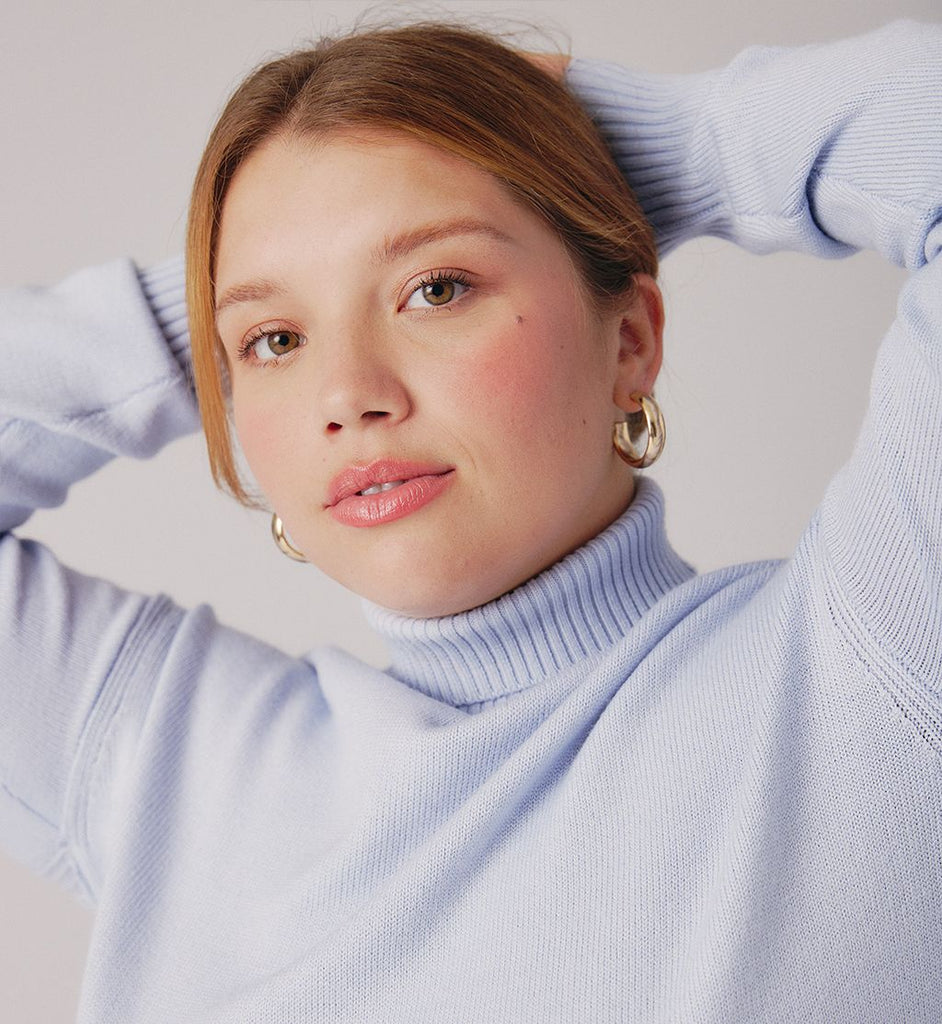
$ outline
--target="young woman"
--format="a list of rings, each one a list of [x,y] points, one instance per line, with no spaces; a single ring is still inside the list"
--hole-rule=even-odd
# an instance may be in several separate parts
[[[438,26],[346,38],[264,68],[237,91],[207,148],[194,191],[188,258],[192,348],[180,312],[181,277],[174,266],[140,274],[126,262],[83,273],[51,291],[3,296],[0,475],[0,833],[12,852],[95,902],[97,913],[81,1020],[936,1020],[942,996],[939,944],[942,625],[942,262],[942,32],[903,24],[846,44],[748,52],[723,72],[684,80],[575,64],[567,80],[601,127],[646,219],[574,100],[535,66],[483,37]],[[720,234],[758,252],[791,247],[829,257],[869,245],[912,271],[881,355],[861,440],[790,559],[696,577],[665,541],[660,491],[627,468],[655,457],[664,433],[652,392],[660,362],[662,318],[651,224],[661,250],[699,234]],[[384,673],[332,649],[297,660],[161,599],[142,598],[63,569],[48,551],[9,532],[115,454],[147,455],[196,424],[191,358],[215,475],[239,496],[269,502],[279,544],[364,595],[395,656]],[[231,448],[230,419],[254,481],[241,480]]]

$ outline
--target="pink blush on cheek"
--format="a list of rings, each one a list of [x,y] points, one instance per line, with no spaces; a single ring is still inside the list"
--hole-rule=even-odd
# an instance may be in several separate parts
[[[463,381],[461,404],[474,412],[475,418],[486,417],[491,423],[502,422],[506,424],[520,420],[527,415],[527,410],[537,403],[542,405],[545,400],[542,396],[546,385],[544,372],[528,364],[527,357],[511,355],[478,363]]]
[[[464,368],[470,392],[478,397],[491,396],[504,401],[509,394],[517,404],[526,403],[532,394],[541,402],[547,400],[553,390],[554,380],[558,375],[560,354],[565,357],[564,344],[555,346],[551,332],[525,320],[524,315],[516,314],[513,319],[513,325],[493,337],[485,350],[479,349]]]

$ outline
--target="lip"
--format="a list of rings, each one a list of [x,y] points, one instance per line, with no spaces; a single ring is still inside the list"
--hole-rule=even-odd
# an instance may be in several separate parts
[[[449,487],[454,477],[453,467],[436,463],[415,462],[387,459],[379,459],[365,465],[348,467],[334,477],[328,485],[326,508],[334,518],[345,525],[358,526],[371,526],[391,522],[411,514],[431,502]],[[373,486],[402,481],[401,485],[393,489],[369,495],[358,493]]]

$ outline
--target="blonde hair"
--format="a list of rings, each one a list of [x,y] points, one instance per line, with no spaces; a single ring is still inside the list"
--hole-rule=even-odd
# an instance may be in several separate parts
[[[252,504],[235,464],[227,405],[227,363],[215,327],[214,275],[218,227],[227,189],[240,164],[265,141],[275,135],[322,136],[348,127],[369,127],[403,132],[462,157],[498,179],[554,229],[579,270],[589,294],[599,306],[627,292],[636,273],[657,274],[657,253],[650,227],[591,120],[565,88],[512,49],[487,34],[448,25],[420,24],[397,28],[373,30],[322,41],[313,48],[293,53],[261,66],[238,87],[217,122],[204,151],[192,191],[187,238],[187,296],[196,386],[212,471],[216,483],[244,503]]]

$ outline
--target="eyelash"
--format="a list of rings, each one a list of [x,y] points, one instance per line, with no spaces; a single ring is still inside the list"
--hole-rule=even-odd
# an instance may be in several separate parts
[[[274,356],[270,359],[263,360],[259,359],[252,359],[252,351],[257,342],[266,337],[277,334],[288,333],[297,334],[302,340],[298,348],[304,344],[304,336],[300,332],[290,328],[276,327],[267,327],[263,326],[253,330],[240,345],[237,351],[238,361],[253,362],[257,365],[266,367],[279,365],[285,358],[293,353],[296,349],[281,356]]]
[[[471,283],[468,275],[461,271],[448,269],[434,270],[420,280],[416,286],[411,290],[407,299],[423,288],[444,281],[460,284],[465,287],[471,287]]]

